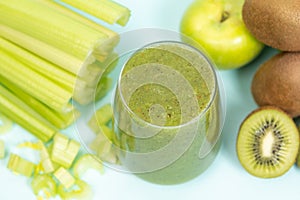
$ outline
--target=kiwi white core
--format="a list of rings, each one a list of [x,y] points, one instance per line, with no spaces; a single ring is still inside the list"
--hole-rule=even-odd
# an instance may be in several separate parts
[[[269,127],[266,131],[266,132],[263,138],[262,139],[262,144],[261,146],[262,150],[261,155],[262,153],[262,157],[269,158],[271,158],[273,154],[272,151],[273,153],[273,149],[275,142],[275,137],[273,133],[273,130],[270,128]]]

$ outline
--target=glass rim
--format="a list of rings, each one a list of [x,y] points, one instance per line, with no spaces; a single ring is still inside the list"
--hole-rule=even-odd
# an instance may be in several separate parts
[[[207,112],[211,107],[215,99],[216,99],[217,93],[219,89],[218,80],[216,70],[213,63],[208,57],[205,53],[193,46],[184,42],[173,40],[161,40],[163,41],[158,41],[149,43],[141,47],[136,50],[134,50],[134,52],[126,61],[122,66],[122,68],[118,78],[116,91],[119,95],[123,105],[127,112],[136,119],[138,120],[147,126],[148,126],[159,129],[176,129],[184,127],[199,121]],[[140,117],[135,113],[134,113],[125,100],[121,89],[121,83],[123,71],[126,65],[133,55],[134,55],[143,50],[159,44],[175,44],[184,46],[192,50],[203,57],[208,64],[208,69],[212,72],[214,88],[210,95],[210,98],[204,109],[199,112],[197,116],[186,122],[178,125],[166,126],[153,124],[145,120]]]

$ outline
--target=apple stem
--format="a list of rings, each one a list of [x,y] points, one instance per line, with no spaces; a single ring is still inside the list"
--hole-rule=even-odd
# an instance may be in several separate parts
[[[220,22],[222,23],[223,22],[229,18],[230,14],[229,12],[225,11],[222,13],[222,17]]]

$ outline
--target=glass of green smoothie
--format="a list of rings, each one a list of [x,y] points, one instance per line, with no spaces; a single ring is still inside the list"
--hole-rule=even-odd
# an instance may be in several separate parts
[[[113,127],[116,134],[116,144],[120,161],[123,168],[141,178],[154,183],[163,184],[176,184],[185,182],[196,177],[207,169],[211,164],[216,156],[220,146],[220,136],[225,116],[221,85],[213,65],[207,57],[199,50],[182,42],[172,41],[160,41],[146,45],[134,52],[124,65],[120,74],[115,92],[113,105],[114,111],[114,123]]]

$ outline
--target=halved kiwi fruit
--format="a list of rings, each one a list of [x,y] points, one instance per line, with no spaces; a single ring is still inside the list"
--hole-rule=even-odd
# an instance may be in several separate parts
[[[248,115],[241,125],[239,130],[236,147],[238,158],[243,167],[251,174],[258,177],[267,178],[272,178],[280,176],[287,172],[292,167],[296,160],[299,147],[299,132],[292,118],[279,108],[271,106],[265,106],[257,109]]]

